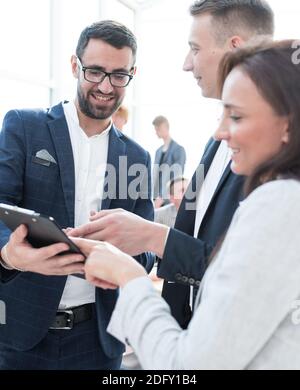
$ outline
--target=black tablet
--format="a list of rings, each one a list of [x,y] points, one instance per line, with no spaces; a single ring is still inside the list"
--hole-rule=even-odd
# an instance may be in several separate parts
[[[44,216],[35,212],[35,211],[30,210],[0,203],[0,220],[12,231],[22,224],[26,225],[28,229],[28,233],[27,240],[33,247],[38,248],[58,243],[65,243],[70,247],[69,251],[64,252],[61,254],[72,253],[84,254],[80,250],[69,238],[62,230],[56,221],[51,217]]]

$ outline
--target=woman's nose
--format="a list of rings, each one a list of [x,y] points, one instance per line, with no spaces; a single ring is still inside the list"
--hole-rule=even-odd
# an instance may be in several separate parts
[[[230,134],[228,126],[228,117],[227,119],[224,115],[220,120],[219,125],[217,129],[214,134],[214,136],[215,140],[220,141],[224,141],[222,140],[228,141]]]

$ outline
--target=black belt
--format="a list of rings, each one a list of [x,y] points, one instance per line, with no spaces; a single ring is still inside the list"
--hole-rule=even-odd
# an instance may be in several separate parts
[[[65,310],[58,310],[54,320],[52,324],[49,329],[64,330],[68,330],[72,329],[74,325],[84,321],[90,320],[92,317],[92,308],[95,303],[92,303]]]

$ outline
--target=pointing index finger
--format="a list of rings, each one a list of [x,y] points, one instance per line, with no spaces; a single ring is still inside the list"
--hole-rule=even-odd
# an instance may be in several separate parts
[[[75,237],[84,237],[86,236],[102,230],[105,228],[105,221],[102,219],[98,219],[94,221],[93,221],[74,229],[69,233],[70,236]]]

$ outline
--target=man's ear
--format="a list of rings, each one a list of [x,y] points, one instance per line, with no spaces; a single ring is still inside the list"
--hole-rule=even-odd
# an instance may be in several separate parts
[[[136,65],[135,68],[134,66],[131,70],[131,73],[133,76],[136,75],[137,69]]]
[[[71,60],[72,73],[74,78],[77,79],[79,78],[79,71],[78,66],[77,57],[76,55],[72,55]]]
[[[234,36],[230,38],[229,42],[229,46],[230,50],[234,50],[239,48],[245,44],[245,40],[242,37],[238,36]]]

